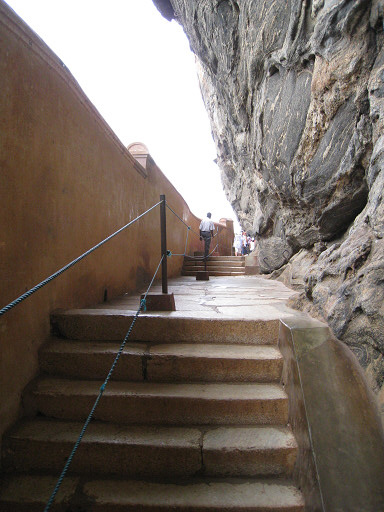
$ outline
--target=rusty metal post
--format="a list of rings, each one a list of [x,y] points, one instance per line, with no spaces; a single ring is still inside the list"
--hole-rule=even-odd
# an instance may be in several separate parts
[[[167,254],[166,231],[166,202],[165,195],[160,195],[160,202],[161,200],[160,209],[160,218],[161,240],[161,253],[163,258],[162,261],[162,294],[168,294],[167,271]]]

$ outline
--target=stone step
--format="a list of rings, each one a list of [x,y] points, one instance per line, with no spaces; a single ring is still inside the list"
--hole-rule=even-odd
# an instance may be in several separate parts
[[[224,268],[228,267],[235,268],[245,268],[245,261],[222,261],[212,260],[208,259],[206,263],[207,267],[218,268]],[[204,261],[200,260],[184,260],[183,267],[186,269],[190,267],[199,266],[204,266]]]
[[[244,262],[245,260],[245,256],[229,256],[211,255],[213,256],[209,256],[209,261],[218,261],[229,262],[227,261],[237,262],[241,261]],[[200,256],[191,256],[186,255],[184,258],[185,261],[191,261],[196,260],[196,257],[198,257],[203,258],[203,254],[202,252]]]
[[[128,382],[118,382],[114,381],[109,383],[94,413],[94,420],[108,421],[116,423],[141,424],[188,425],[204,424],[211,425],[236,425],[241,421],[242,425],[259,424],[288,424],[288,403],[287,396],[283,389],[277,384],[222,383],[186,384]],[[49,417],[80,421],[86,418],[99,392],[102,381],[82,381],[48,378],[43,378],[38,380],[25,397],[24,401],[29,414],[38,414]]]
[[[87,512],[157,512],[161,511],[198,512],[304,512],[304,501],[301,493],[288,482],[277,480],[232,479],[228,480],[191,480],[180,483],[168,483],[132,480],[82,479],[68,476],[64,481],[52,508],[52,512],[61,511],[87,510]],[[19,475],[5,480],[0,491],[0,507],[2,512],[34,512],[43,510],[57,481],[54,477],[31,475]]]
[[[245,273],[245,265],[231,265],[209,264],[208,262],[206,266],[203,262],[199,262],[192,265],[183,265],[182,270],[186,271],[205,270],[205,266],[208,271],[227,272],[232,272]]]
[[[198,344],[154,344],[132,343],[125,346],[112,376],[113,380],[148,381],[170,382],[179,381],[189,382],[193,381],[210,382],[214,381],[231,382],[275,382],[280,380],[283,362],[281,353],[277,347],[265,345]],[[40,351],[40,367],[42,371],[51,375],[81,379],[105,379],[121,345],[116,343],[63,340],[55,339]]]
[[[203,427],[184,428],[157,426],[128,426],[96,422],[91,422],[88,427],[70,467],[70,473],[89,474],[104,474],[140,477],[173,477],[177,476],[190,477],[195,475],[222,476],[234,476],[289,475],[292,471],[296,456],[297,446],[291,431],[285,427],[268,426],[228,427],[211,428]],[[40,420],[25,421],[12,431],[3,446],[2,470],[8,472],[54,471],[60,473],[83,427],[82,423]]]
[[[181,316],[176,312],[169,315],[142,313],[138,318],[130,336],[130,341],[138,341],[170,343],[178,342],[199,343],[227,343],[266,344],[277,343],[279,328],[279,319],[265,319],[256,320],[222,319],[201,316],[197,318]],[[134,315],[132,311],[96,308],[98,309],[79,309],[57,312],[51,315],[51,320],[54,331],[64,338],[76,340],[82,339],[89,340],[95,340],[122,341],[131,325]]]
[[[228,265],[224,266],[220,265],[211,265],[207,264],[205,268],[204,263],[199,263],[194,265],[183,265],[182,270],[186,272],[191,271],[202,270],[206,270],[210,272],[229,273],[231,275],[230,273],[236,273],[233,275],[244,275],[246,267],[244,266],[236,266]]]
[[[42,512],[45,508],[50,497],[57,483],[58,475],[53,476],[39,475],[30,475],[20,474],[18,475],[4,475],[0,483],[0,508],[1,512]],[[76,492],[79,488],[80,478],[68,476],[63,481],[51,507],[49,512],[57,512],[72,511],[76,509],[71,507],[75,500],[76,496]],[[92,510],[90,506],[84,510],[88,512]]]
[[[209,276],[215,276],[219,277],[228,276],[241,276],[245,275],[245,270],[236,270],[232,269],[220,270],[215,270],[209,269],[207,266],[207,271],[209,272]],[[198,272],[205,271],[205,267],[195,267],[194,270],[186,270],[182,269],[181,274],[183,276],[196,276],[197,271]]]
[[[93,510],[107,512],[122,510],[142,511],[175,510],[185,512],[238,512],[242,511],[253,512],[303,512],[304,506],[301,494],[292,486],[277,483],[233,481],[228,482],[208,481],[183,485],[133,481],[115,482],[94,481],[87,483],[84,487],[85,494],[90,496],[95,502]]]

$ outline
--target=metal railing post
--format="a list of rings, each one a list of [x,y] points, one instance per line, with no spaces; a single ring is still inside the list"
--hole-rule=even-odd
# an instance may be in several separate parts
[[[161,240],[161,244],[162,266],[162,294],[168,294],[167,273],[167,254],[166,231],[166,202],[165,195],[160,195],[160,199],[161,203],[160,206],[160,218]]]

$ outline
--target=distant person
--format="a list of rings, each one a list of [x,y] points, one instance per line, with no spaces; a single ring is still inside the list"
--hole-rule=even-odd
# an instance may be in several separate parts
[[[204,240],[204,256],[205,260],[208,257],[210,244],[211,242],[211,238],[213,238],[214,234],[214,224],[212,220],[211,219],[211,214],[212,213],[208,212],[206,218],[201,221],[199,229],[200,229],[200,240]]]
[[[242,255],[247,255],[247,236],[245,231],[243,231],[242,234]]]
[[[253,237],[251,238],[250,247],[250,252],[253,252],[255,248],[255,238]]]
[[[251,248],[251,238],[248,234],[247,236],[247,254],[249,255],[251,251],[250,246]]]
[[[237,234],[235,235],[234,244],[235,252],[235,256],[241,256],[242,250],[242,238],[241,234]]]

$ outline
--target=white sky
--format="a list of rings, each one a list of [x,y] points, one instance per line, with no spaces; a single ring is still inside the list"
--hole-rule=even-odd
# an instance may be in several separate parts
[[[162,17],[150,0],[6,0],[13,10],[36,32],[67,66],[86,94],[125,146],[133,142],[140,141],[146,144],[151,155],[167,177],[182,195],[195,215],[202,217],[210,210],[215,221],[223,217],[235,219],[235,228],[239,229],[235,215],[223,192],[219,169],[213,161],[217,156],[207,115],[201,96],[196,73],[194,58],[183,30],[175,21],[169,22]]]

